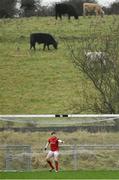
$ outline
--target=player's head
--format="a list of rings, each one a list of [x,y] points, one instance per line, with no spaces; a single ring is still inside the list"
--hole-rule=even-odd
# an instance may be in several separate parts
[[[57,132],[53,131],[51,133],[52,136],[56,135],[56,133]]]

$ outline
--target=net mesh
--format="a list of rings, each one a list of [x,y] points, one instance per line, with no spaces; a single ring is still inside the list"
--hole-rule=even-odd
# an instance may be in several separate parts
[[[50,135],[50,131],[57,131],[58,137],[65,141],[65,143],[60,145],[60,169],[63,170],[94,169],[98,170],[103,169],[119,169],[119,160],[118,156],[119,152],[119,146],[118,142],[119,132],[119,115],[103,115],[105,116],[98,115],[86,116],[79,115],[78,117],[74,115],[70,116],[59,116],[43,117],[30,115],[26,116],[22,116],[0,116],[0,125],[1,133],[0,135],[2,140],[0,140],[1,147],[0,150],[0,170],[27,170],[31,169],[36,170],[47,170],[48,166],[45,160],[47,154],[49,150],[44,151],[45,144]],[[28,145],[22,145],[26,143]],[[9,136],[9,131],[10,133],[11,136]],[[2,133],[4,129],[4,133]],[[7,137],[5,141],[5,137]]]

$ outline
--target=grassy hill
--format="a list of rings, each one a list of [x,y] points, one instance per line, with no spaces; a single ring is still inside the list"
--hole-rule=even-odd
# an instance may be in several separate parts
[[[111,22],[113,22],[114,17],[110,16],[105,16],[105,18],[103,19],[93,17],[89,18],[84,18],[82,17],[77,21],[73,19],[69,22],[66,18],[61,21],[60,20],[56,21],[54,17],[34,17],[30,18],[10,19],[1,19],[0,22],[0,114],[27,114],[60,113],[96,113],[93,109],[93,104],[95,103],[95,99],[98,98],[98,94],[94,88],[92,84],[82,73],[75,69],[71,61],[69,51],[62,39],[59,37],[74,36],[89,36],[91,33],[91,29],[95,29],[96,35],[100,34],[100,31],[104,33],[108,33],[108,28]],[[54,50],[52,46],[50,51],[47,50],[45,51],[42,50],[42,45],[37,46],[36,52],[29,50],[29,35],[33,32],[43,32],[50,33],[59,41],[58,50]]]

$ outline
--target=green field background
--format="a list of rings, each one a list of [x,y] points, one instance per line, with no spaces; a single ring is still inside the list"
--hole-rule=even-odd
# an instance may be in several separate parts
[[[2,172],[0,175],[0,178],[3,179],[88,179],[86,180],[91,179],[95,179],[93,180],[102,179],[104,180],[111,179],[109,180],[114,179],[119,179],[119,171],[68,171],[56,173],[55,172],[51,173],[51,172],[42,171],[40,172],[5,172],[7,173]]]
[[[73,37],[71,36],[85,37],[90,36],[93,30],[98,36],[101,32],[106,35],[109,31],[109,26],[114,20],[114,16],[105,16],[104,18],[86,17],[87,18],[80,17],[79,20],[74,20],[68,21],[65,17],[61,22],[60,20],[56,21],[54,17],[33,17],[29,18],[7,19],[1,19],[0,22],[0,114],[28,114],[69,113],[96,113],[93,107],[94,103],[98,99],[99,95],[96,91],[93,85],[82,72],[80,72],[73,66],[70,55],[69,50],[64,42],[61,37]],[[29,39],[30,33],[34,32],[40,32],[49,33],[53,35],[58,42],[58,50],[54,50],[52,46],[50,51],[47,50],[43,51],[42,49],[42,45],[37,46],[36,52],[29,50]],[[116,16],[117,21],[119,16]]]

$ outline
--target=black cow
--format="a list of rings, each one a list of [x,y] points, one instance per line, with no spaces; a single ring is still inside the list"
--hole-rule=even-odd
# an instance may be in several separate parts
[[[44,49],[45,51],[46,45],[49,51],[49,45],[53,45],[54,48],[57,49],[58,44],[52,36],[52,35],[45,33],[32,33],[30,36],[30,48],[31,50],[33,46],[34,50],[36,49],[35,46],[36,43],[40,44],[44,44],[43,51]]]
[[[58,16],[59,16],[61,20],[62,19],[62,15],[67,14],[68,15],[68,19],[70,19],[71,16],[74,16],[75,19],[78,19],[78,15],[75,9],[72,5],[63,3],[59,3],[55,5],[55,16],[57,20]]]

